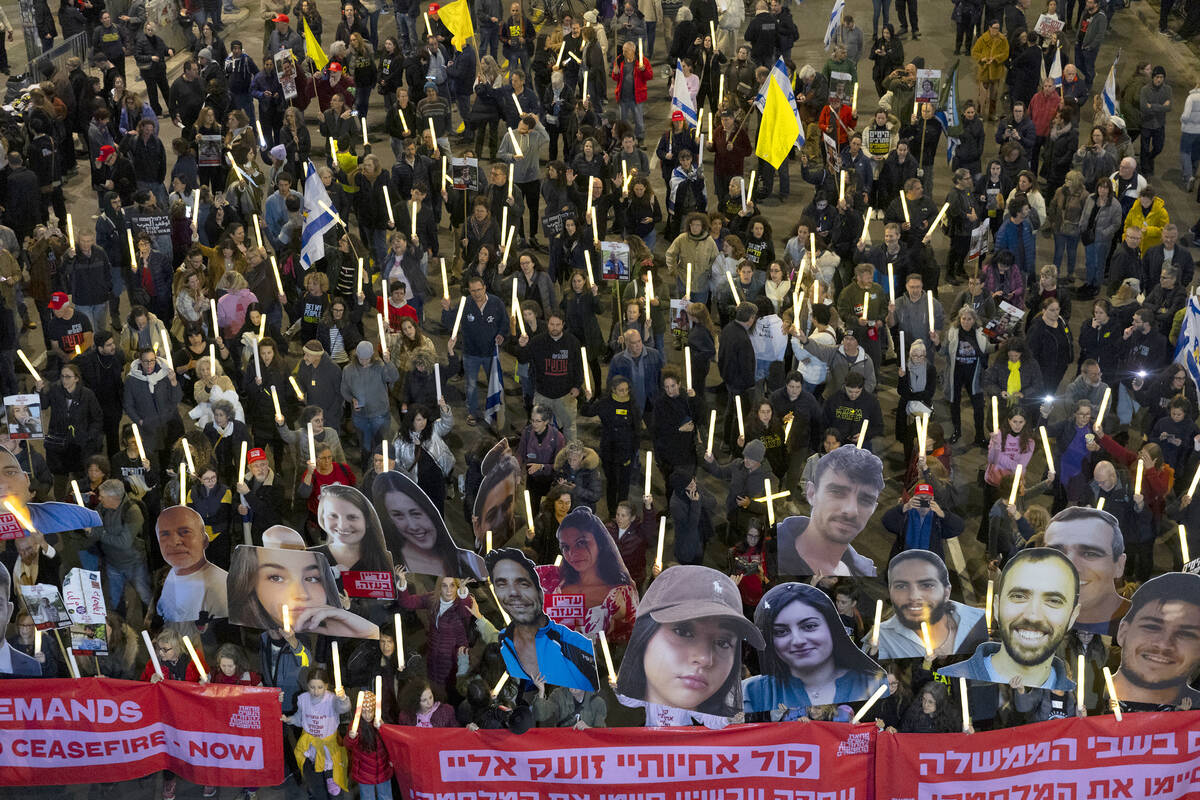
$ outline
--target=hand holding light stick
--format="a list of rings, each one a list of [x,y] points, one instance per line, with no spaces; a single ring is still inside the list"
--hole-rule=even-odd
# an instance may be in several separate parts
[[[442,387],[440,373],[440,362],[435,362],[434,366],[435,380],[435,396],[439,405],[444,404],[444,397],[442,391]]]
[[[934,298],[932,290],[926,290],[927,305],[927,309],[929,329],[931,335],[936,331],[936,327],[934,311]]]
[[[307,425],[307,439],[309,447],[309,458],[308,462],[311,467],[315,467],[316,461],[315,440],[313,426],[310,421]]]
[[[381,354],[384,359],[388,359],[388,349],[386,341],[386,331],[387,327],[384,322],[382,313],[377,313],[378,323],[378,332],[381,349]]]
[[[156,673],[161,677],[165,678],[166,676],[163,670],[155,647],[147,630],[142,630],[141,635],[149,654],[150,659]]]
[[[1122,713],[1120,709],[1120,700],[1116,693],[1112,675],[1109,667],[1105,666],[1103,669],[1104,678],[1114,716],[1118,723],[1122,721]]]
[[[923,242],[929,242],[934,232],[946,213],[949,207],[949,202],[945,202],[939,211],[929,229],[923,238]]]
[[[1077,708],[1081,709],[1085,707],[1085,654],[1081,652],[1078,656],[1076,676],[1077,690]]]
[[[692,371],[692,363],[690,346],[685,346],[684,352],[685,354],[685,368],[686,386],[689,391],[694,391]]]
[[[181,441],[186,462],[189,473],[193,475],[197,474],[195,469],[194,462],[189,441],[184,437]]]
[[[440,263],[443,291],[443,298],[449,300],[450,296],[446,266],[446,262],[445,258],[441,258]]]
[[[905,194],[902,190],[900,193],[900,197],[905,224],[911,224],[910,214]]]
[[[1105,413],[1111,397],[1111,387],[1106,386],[1095,422],[1098,425],[1103,423]],[[1192,486],[1195,487],[1196,483],[1194,478]],[[1200,475],[1200,471],[1198,471],[1197,475]]]
[[[299,385],[295,376],[291,375],[289,378],[289,382],[293,389],[293,390],[296,395],[298,400],[303,403],[305,400],[305,396]]]
[[[998,396],[994,394],[991,398],[992,414],[993,412],[994,430],[996,431],[1000,431],[1000,418],[998,400]]]
[[[459,330],[466,303],[466,296],[461,297],[459,307],[456,316],[454,325],[452,330],[451,339],[457,339],[457,334]]]
[[[248,442],[244,439],[241,444],[239,461],[238,484],[243,484],[245,481],[246,465]]]
[[[32,376],[34,377],[36,382],[41,382],[42,378],[26,354],[19,348],[17,352],[20,359]]]
[[[387,212],[389,224],[394,227],[395,223],[394,214],[391,202],[389,188],[386,184],[382,187],[384,199],[384,202]]]
[[[653,451],[646,451],[645,468],[645,476],[643,497],[651,494],[652,466],[653,462]]]
[[[727,280],[731,293],[732,299],[735,305],[741,302],[732,274],[728,269],[725,273],[726,274]]]
[[[277,417],[281,417],[282,415],[277,391],[275,387],[271,386],[270,388],[275,415]]]
[[[748,205],[752,203],[753,199],[754,188],[756,183],[756,169],[752,169],[752,171],[748,185],[746,186],[745,197],[745,204]]]
[[[1134,488],[1134,494],[1139,496],[1142,492],[1142,483],[1144,468],[1144,462],[1139,456],[1137,463]]]
[[[1043,424],[1039,429],[1040,436],[1044,451],[1047,464],[1049,470],[1054,471],[1054,462],[1048,438],[1047,428]]]
[[[146,461],[146,456],[143,441],[137,423],[132,423],[132,430],[140,461]]]

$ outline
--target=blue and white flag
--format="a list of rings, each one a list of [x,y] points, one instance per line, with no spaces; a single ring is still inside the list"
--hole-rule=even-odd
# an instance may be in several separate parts
[[[488,391],[486,396],[484,418],[486,422],[498,430],[503,428],[506,423],[506,418],[504,402],[504,386],[498,349],[494,353],[494,357],[489,372]]]
[[[1184,311],[1184,316],[1175,354],[1175,362],[1181,364],[1185,369],[1195,385],[1200,389],[1200,296],[1194,293],[1190,296]]]
[[[946,151],[947,162],[952,163],[957,148],[961,142],[961,138],[956,134],[961,133],[961,121],[958,108],[957,91],[957,81],[959,62],[955,61],[947,81],[943,82],[937,109],[934,115],[941,125],[946,135],[947,144]]]
[[[686,126],[694,129],[698,120],[698,110],[695,106],[687,87],[687,83],[683,73],[681,60],[677,59],[677,64],[675,72],[671,102],[673,110],[679,110],[684,114]]]
[[[1119,54],[1118,59],[1114,61],[1107,75],[1101,95],[1102,101],[1109,116],[1119,116],[1120,110],[1116,87],[1115,68],[1119,59]]]
[[[843,14],[845,9],[845,0],[835,0],[833,7],[830,13],[829,19],[824,37],[824,46],[827,50],[830,46],[834,35],[841,23]]]
[[[1056,47],[1054,59],[1050,67],[1048,75],[1056,88],[1061,87],[1063,83],[1062,67],[1061,60],[1061,49]]]
[[[305,168],[307,173],[303,195],[304,225],[302,231],[302,245],[300,259],[303,271],[306,272],[325,255],[324,234],[334,226],[337,218],[327,191],[312,162],[308,161]]]
[[[777,83],[784,96],[788,100],[795,115],[799,131],[795,147],[799,148],[803,147],[806,141],[804,126],[799,114],[794,93],[791,84],[786,65],[782,57],[779,57],[752,102],[761,115],[764,111],[769,84],[773,81]]]

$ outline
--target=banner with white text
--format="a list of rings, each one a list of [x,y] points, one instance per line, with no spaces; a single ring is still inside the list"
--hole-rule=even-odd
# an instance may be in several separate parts
[[[740,725],[717,731],[704,728],[533,729],[522,735],[497,730],[427,729],[385,726],[381,730],[407,800],[659,800],[869,800],[874,726],[811,722]]]
[[[279,690],[165,681],[155,684],[99,678],[12,680],[0,683],[0,786],[24,786],[125,781],[166,769],[195,784],[215,786],[274,786],[284,779],[284,767]]]
[[[1171,800],[1200,797],[1200,711],[1125,714],[1119,723],[1112,715],[1064,719],[1006,730],[971,734],[879,734],[876,741],[877,800],[1136,800]]]

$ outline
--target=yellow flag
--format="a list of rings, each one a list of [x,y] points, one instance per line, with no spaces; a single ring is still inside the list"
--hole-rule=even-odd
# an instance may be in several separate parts
[[[315,65],[318,70],[323,70],[328,63],[329,60],[316,38],[311,31],[305,20],[301,17],[301,22],[307,56],[312,59]]]
[[[438,11],[438,17],[452,34],[452,44],[456,49],[461,50],[465,47],[468,39],[475,35],[468,6],[466,0],[456,0],[448,4],[441,6]]]
[[[756,154],[778,169],[795,145],[800,134],[794,111],[785,94],[773,78],[768,81],[768,88],[761,119],[756,147]]]

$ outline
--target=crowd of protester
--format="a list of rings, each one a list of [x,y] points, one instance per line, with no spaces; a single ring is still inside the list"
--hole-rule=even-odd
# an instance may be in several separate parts
[[[60,12],[92,37],[88,57],[45,67],[6,126],[0,235],[0,395],[38,394],[45,438],[28,438],[11,405],[4,443],[40,501],[80,499],[101,514],[102,527],[11,541],[0,552],[14,583],[58,583],[73,566],[101,570],[108,600],[107,655],[79,660],[81,674],[158,681],[139,639],[149,629],[169,679],[201,680],[179,637],[192,633],[213,682],[280,688],[294,769],[313,799],[339,794],[352,778],[362,797],[390,797],[391,771],[373,726],[343,738],[352,702],[333,690],[330,637],[237,627],[215,615],[183,630],[160,617],[169,565],[158,547],[160,510],[184,503],[203,517],[209,562],[228,570],[233,549],[282,524],[321,545],[318,502],[326,486],[357,485],[369,499],[393,469],[415,480],[465,550],[487,549],[471,519],[485,453],[509,437],[535,517],[503,537],[545,566],[559,554],[555,531],[570,511],[585,506],[604,519],[636,593],[653,581],[660,516],[670,518],[667,564],[705,564],[733,575],[748,615],[776,581],[773,516],[808,512],[804,490],[821,455],[851,444],[883,454],[893,494],[871,526],[876,563],[913,546],[935,551],[975,533],[963,579],[975,592],[1023,547],[1039,543],[1051,513],[1104,500],[1125,534],[1125,575],[1101,574],[1123,598],[1157,573],[1184,568],[1175,532],[1186,525],[1200,553],[1200,517],[1187,488],[1200,457],[1196,380],[1174,355],[1199,283],[1191,248],[1200,232],[1194,200],[1166,201],[1166,173],[1191,195],[1200,163],[1200,80],[1185,94],[1160,64],[1123,59],[1117,64],[1118,114],[1101,100],[1112,30],[1135,23],[1121,1],[961,0],[925,9],[954,19],[961,120],[950,165],[938,105],[914,101],[918,71],[925,68],[916,0],[897,0],[898,31],[885,0],[875,0],[869,39],[866,8],[850,8],[834,32],[825,63],[794,63],[793,47],[820,52],[819,33],[800,34],[787,0],[628,0],[585,8],[473,2],[474,40],[458,49],[436,6],[396,0],[393,26],[378,0],[350,0],[324,21],[315,1],[263,0],[261,54],[224,35],[220,1],[189,4],[180,21],[189,54],[168,83],[169,49],[137,0],[116,20],[96,2]],[[374,640],[342,640],[344,685],[387,723],[475,728],[641,724],[609,693],[511,681],[500,692],[499,612],[484,582],[401,573],[394,610],[410,633],[400,646],[388,627]],[[890,693],[871,714],[899,731],[960,731],[955,705],[927,662],[888,661]],[[756,155],[756,95],[778,57],[786,63],[806,141],[777,169]],[[971,687],[975,729],[1012,725],[1056,715],[1019,687]],[[857,577],[814,577],[856,642],[864,639],[877,592]],[[305,260],[307,195],[319,181],[337,221],[323,233],[324,257]],[[919,542],[910,541],[918,485],[929,485],[938,520]],[[69,677],[68,657],[48,639],[38,657],[44,677]],[[1175,32],[1164,1],[1160,33],[1189,40],[1200,25],[1200,3]],[[15,614],[11,648],[33,655],[31,616]],[[1090,635],[1070,640],[1100,668],[1109,650]],[[670,101],[683,79],[700,133]],[[298,58],[293,90],[274,59],[287,48]],[[35,5],[46,47],[55,28],[44,0]],[[846,719],[845,708],[812,705],[808,719]],[[1047,470],[1038,459],[1042,425],[1057,455]],[[1043,14],[1066,24],[1047,36],[1033,31]],[[643,451],[653,451],[654,485],[643,486]],[[1090,680],[1086,711],[1108,710]],[[850,101],[834,73],[862,84]],[[16,355],[38,353],[35,380]],[[1018,468],[1025,478],[1013,503],[1006,495]],[[493,364],[505,380],[497,415]],[[1061,56],[1061,87],[1046,71]]]

